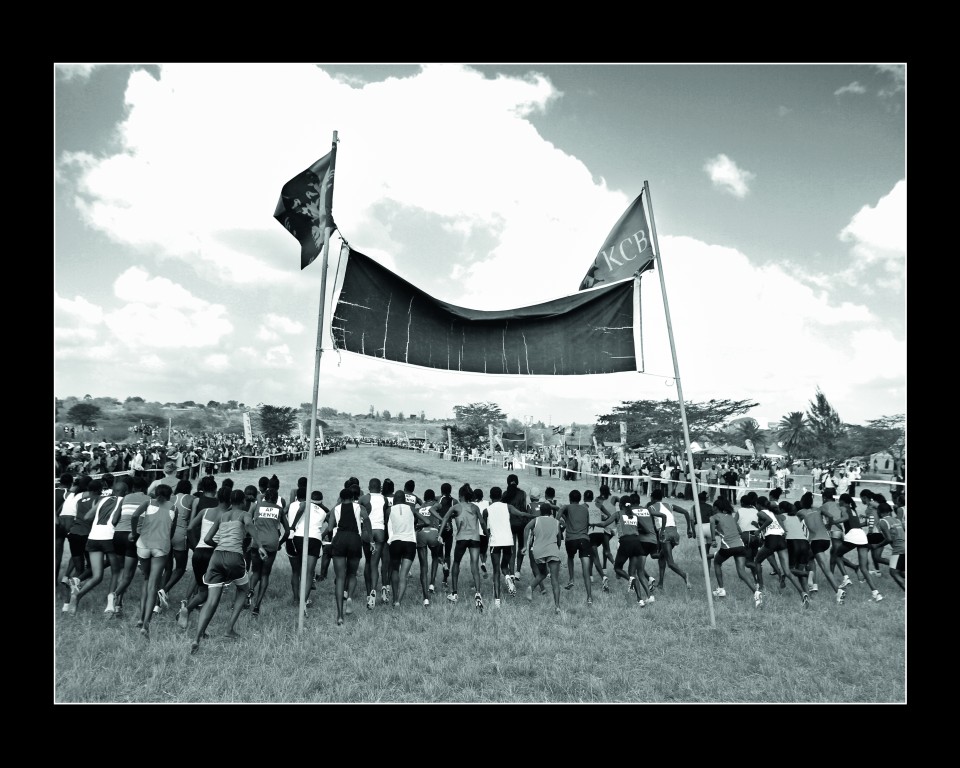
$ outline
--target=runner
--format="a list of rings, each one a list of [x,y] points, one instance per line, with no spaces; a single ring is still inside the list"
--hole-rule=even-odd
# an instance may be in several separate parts
[[[458,602],[458,588],[461,562],[465,552],[470,551],[470,566],[474,587],[474,602],[478,611],[482,613],[483,605],[480,586],[481,580],[479,566],[480,536],[486,525],[479,506],[472,501],[474,493],[469,484],[465,484],[458,490],[458,503],[453,505],[447,512],[441,522],[441,527],[452,519],[455,530],[455,545],[452,568],[452,592],[447,595],[447,600],[454,603]]]
[[[209,591],[204,578],[217,543],[207,543],[207,534],[219,518],[229,510],[231,489],[225,484],[216,491],[216,481],[212,475],[205,475],[198,484],[204,494],[194,501],[192,518],[187,531],[188,541],[193,531],[199,531],[199,540],[193,552],[191,564],[197,584],[197,591],[187,600],[181,600],[181,606],[178,612],[177,621],[180,627],[186,629],[188,625],[189,615],[192,611],[205,603],[209,596]],[[209,496],[212,488],[215,492],[215,497]]]
[[[490,502],[483,514],[489,534],[489,544],[491,548],[491,561],[493,568],[494,608],[501,608],[501,596],[500,581],[501,573],[505,572],[508,576],[506,580],[508,591],[511,595],[516,593],[516,588],[509,577],[509,572],[513,547],[513,538],[510,526],[510,517],[512,506],[502,501],[502,491],[499,487],[495,486],[490,489]]]
[[[891,577],[901,589],[905,591],[905,530],[903,524],[892,512],[892,507],[885,502],[878,504],[877,512],[879,516],[878,529],[884,538],[883,546],[889,545],[891,550],[888,568]]]
[[[655,524],[657,518],[662,517],[661,524],[658,528],[659,550],[659,588],[663,589],[666,570],[668,567],[683,579],[687,590],[692,589],[687,573],[676,564],[673,555],[673,548],[680,544],[680,536],[675,522],[674,511],[686,518],[688,529],[691,525],[688,513],[682,506],[663,503],[663,490],[656,490],[651,493],[649,508],[651,512],[660,512],[660,516],[654,514]]]
[[[714,573],[719,587],[713,591],[713,596],[724,599],[727,595],[723,585],[722,565],[727,559],[734,557],[738,577],[750,588],[753,595],[756,608],[762,608],[763,596],[758,585],[748,576],[746,567],[749,551],[744,542],[739,525],[733,514],[732,504],[727,496],[720,496],[714,504],[715,511],[711,518],[711,537],[719,542],[719,548],[714,558]]]
[[[186,533],[192,514],[192,504],[194,500],[192,493],[192,483],[187,479],[177,481],[173,498],[176,515],[175,526],[171,541],[171,551],[165,570],[169,575],[159,591],[158,596],[164,608],[169,607],[169,599],[168,594],[184,575],[186,571],[189,552]]]
[[[844,588],[838,585],[831,572],[830,563],[831,537],[824,523],[823,509],[813,509],[813,493],[808,491],[801,496],[796,509],[796,514],[803,522],[807,529],[807,535],[814,564],[819,565],[821,572],[836,595],[836,603],[843,605],[846,593]],[[808,587],[808,592],[815,592],[819,590],[816,584],[810,583]],[[814,569],[811,563],[811,578]]]
[[[856,510],[856,506],[849,494],[841,494],[839,501],[841,509],[841,522],[844,532],[844,538],[838,547],[836,561],[844,575],[844,580],[849,581],[843,569],[845,562],[844,555],[848,552],[856,548],[860,572],[871,591],[871,599],[875,602],[881,602],[883,598],[876,586],[869,567],[869,558],[870,546]]]
[[[255,502],[250,510],[251,532],[258,546],[251,545],[251,573],[247,597],[252,603],[252,617],[259,618],[262,602],[268,588],[270,576],[279,548],[287,542],[291,531],[285,515],[279,505],[276,489],[267,488],[263,499]]]
[[[149,637],[149,626],[157,600],[163,572],[171,546],[171,534],[176,515],[172,499],[173,489],[164,482],[154,488],[155,496],[153,500],[143,502],[132,515],[131,522],[131,531],[127,538],[137,544],[137,553],[144,579],[141,594],[141,604],[140,617],[137,624],[142,636]],[[138,528],[138,523],[142,518],[142,525]]]
[[[440,536],[443,546],[443,555],[442,559],[443,569],[443,578],[442,589],[446,592],[449,588],[448,580],[451,568],[451,554],[453,546],[453,530],[452,523],[448,521],[446,525],[440,527]],[[452,485],[448,482],[443,482],[441,486],[441,494],[438,505],[435,511],[438,517],[442,519],[453,505],[452,492]],[[435,583],[435,574],[434,572],[431,584]]]
[[[619,547],[614,564],[614,572],[618,577],[628,580],[627,590],[636,596],[640,608],[645,607],[649,603],[655,602],[646,579],[642,577],[644,562],[646,557],[656,551],[659,545],[657,537],[653,514],[649,508],[641,506],[631,498],[625,497],[621,499],[617,518]],[[628,569],[622,569],[629,559]]]
[[[114,553],[123,560],[117,584],[113,591],[113,610],[108,618],[113,619],[121,618],[123,612],[122,599],[136,573],[138,562],[135,542],[130,542],[129,535],[132,529],[131,524],[133,514],[140,505],[149,500],[146,491],[148,483],[144,476],[133,476],[129,481],[132,492],[126,494],[118,507],[114,509],[111,521],[114,527]],[[113,574],[111,574],[111,586],[113,583]],[[108,594],[108,606],[111,599]]]
[[[775,513],[762,506],[758,511],[758,529],[763,532],[763,541],[756,557],[758,587],[762,593],[764,588],[763,579],[763,564],[767,559],[776,554],[784,576],[796,589],[800,595],[803,609],[809,608],[809,596],[805,589],[799,584],[796,577],[790,570],[787,552],[786,533]]]
[[[528,512],[528,500],[526,492],[519,488],[519,477],[515,474],[508,474],[506,488],[502,494],[501,501],[515,508],[510,513],[510,522],[512,541],[511,560],[507,577],[508,587],[513,586],[509,593],[514,594],[520,577],[523,558],[523,549],[525,541],[524,533],[527,523],[536,516]]]
[[[108,558],[111,571],[111,588],[108,594],[106,613],[114,613],[114,591],[122,570],[123,558],[115,553],[113,544],[114,532],[113,516],[115,511],[119,509],[126,491],[126,484],[118,481],[114,493],[108,496],[99,496],[94,508],[91,530],[86,543],[86,551],[89,555],[91,566],[91,576],[76,593],[71,595],[69,613],[75,613],[81,599],[100,584],[103,578],[104,566],[104,556]]]
[[[323,494],[317,489],[311,492],[309,531],[306,530],[304,515],[307,509],[305,499],[299,499],[300,489],[298,489],[298,504],[295,511],[292,503],[289,514],[294,514],[290,525],[295,552],[296,567],[292,568],[291,583],[295,604],[299,605],[301,588],[302,557],[307,557],[307,567],[306,572],[308,581],[306,607],[311,607],[310,593],[315,587],[314,574],[318,560],[322,553],[322,540],[325,534],[332,533],[332,526],[328,520],[329,510],[322,504]]]
[[[526,594],[527,600],[532,602],[534,588],[541,588],[549,572],[555,604],[555,613],[560,615],[560,546],[561,536],[557,519],[553,515],[549,505],[544,504],[539,506],[540,515],[529,522],[525,530],[525,541],[530,554],[531,563],[535,565],[536,573],[532,584],[527,587]]]
[[[483,579],[489,578],[489,572],[486,564],[487,560],[489,545],[489,537],[487,534],[487,529],[482,529],[480,535],[480,551],[479,555],[480,567],[480,571]],[[482,515],[489,505],[489,501],[484,498],[484,492],[482,488],[475,488],[473,494],[473,503],[476,504]]]
[[[438,569],[444,558],[444,546],[440,538],[440,518],[437,512],[439,503],[432,489],[427,489],[424,493],[422,505],[414,507],[417,554],[420,572],[419,577],[423,598],[423,607],[429,607],[431,598],[435,598],[435,583]],[[408,504],[411,503],[411,493],[405,496]],[[428,550],[431,562],[428,567]]]
[[[344,614],[352,614],[352,595],[356,588],[357,572],[362,554],[360,531],[363,521],[367,519],[367,510],[354,498],[359,496],[359,486],[352,482],[350,486],[341,490],[339,503],[333,509],[331,522],[333,529],[331,552],[335,576],[335,588],[334,593],[337,616],[336,624],[341,627],[344,623]]]
[[[594,556],[589,537],[589,508],[581,502],[582,497],[579,490],[575,489],[569,492],[569,503],[561,508],[559,515],[564,528],[564,538],[568,561],[569,582],[564,588],[569,590],[574,587],[573,572],[573,557],[579,555],[584,583],[587,595],[587,604],[592,606],[592,591],[590,579],[590,571]]]
[[[602,578],[602,592],[609,592],[609,582],[604,567],[602,567],[599,552],[605,546],[609,546],[606,539],[605,534],[616,522],[616,517],[608,514],[603,505],[602,501],[595,501],[592,490],[588,489],[583,492],[583,502],[588,508],[589,522],[588,531],[591,553],[591,566]],[[609,497],[609,489],[607,489],[607,497]],[[606,485],[601,488],[602,493]],[[603,561],[606,562],[606,553]]]
[[[362,541],[364,560],[364,569],[363,573],[367,607],[370,611],[376,607],[377,581],[380,576],[381,559],[389,566],[389,551],[386,546],[385,512],[387,508],[387,501],[381,490],[382,486],[379,478],[370,478],[368,485],[368,492],[359,498],[359,503],[366,508],[370,526],[369,541]],[[382,580],[384,591],[389,575],[386,580]]]
[[[202,541],[209,547],[216,546],[203,579],[209,595],[200,613],[196,635],[189,652],[194,655],[199,649],[201,640],[207,637],[206,630],[218,607],[224,589],[232,584],[236,587],[233,609],[225,637],[239,638],[234,629],[238,617],[242,610],[249,577],[246,571],[243,553],[243,540],[248,514],[243,508],[245,496],[242,491],[231,492],[229,509],[223,511],[204,536]]]
[[[406,494],[402,491],[396,491],[393,498],[393,503],[387,512],[387,526],[390,555],[392,588],[395,608],[400,607],[406,588],[409,571],[417,551],[416,534],[414,524],[414,508],[408,503]]]

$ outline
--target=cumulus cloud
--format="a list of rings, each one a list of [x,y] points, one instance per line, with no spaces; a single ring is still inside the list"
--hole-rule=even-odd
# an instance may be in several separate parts
[[[846,93],[863,94],[868,90],[857,81],[854,81],[849,84],[838,88],[834,93],[835,96],[840,96]]]
[[[704,163],[703,169],[708,175],[715,188],[733,195],[738,198],[744,198],[749,192],[749,183],[755,178],[755,174],[739,168],[736,163],[726,155],[722,153]]]

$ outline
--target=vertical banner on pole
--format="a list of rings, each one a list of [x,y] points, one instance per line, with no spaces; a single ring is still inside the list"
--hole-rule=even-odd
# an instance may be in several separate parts
[[[252,444],[253,440],[251,421],[249,412],[243,412],[243,420],[244,438],[246,443]]]
[[[621,446],[626,446],[627,425],[625,421],[619,422],[620,432],[620,440]]]

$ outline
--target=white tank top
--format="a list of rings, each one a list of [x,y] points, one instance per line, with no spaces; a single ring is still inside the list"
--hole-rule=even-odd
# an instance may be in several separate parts
[[[112,541],[114,534],[114,526],[111,521],[118,504],[122,501],[122,497],[117,498],[109,496],[101,499],[96,508],[89,536],[89,540],[102,541]],[[109,509],[104,511],[103,506],[110,501]]]

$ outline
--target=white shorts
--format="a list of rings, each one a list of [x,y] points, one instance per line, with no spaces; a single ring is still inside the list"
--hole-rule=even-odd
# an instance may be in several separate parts
[[[868,543],[866,534],[862,528],[853,528],[844,535],[844,542],[859,546],[867,545]]]

